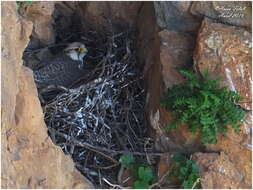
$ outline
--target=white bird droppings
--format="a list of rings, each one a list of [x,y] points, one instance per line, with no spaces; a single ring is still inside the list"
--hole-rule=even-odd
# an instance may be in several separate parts
[[[229,83],[230,90],[236,92],[236,89],[233,83],[231,75],[231,71],[227,68],[225,68],[226,77]]]

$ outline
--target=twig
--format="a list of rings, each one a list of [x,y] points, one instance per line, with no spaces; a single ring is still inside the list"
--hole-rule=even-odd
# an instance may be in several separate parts
[[[200,182],[200,178],[198,178],[193,185],[191,189],[194,189],[196,185]]]
[[[83,143],[85,148],[86,148],[103,156],[109,160],[116,164],[119,164],[119,162],[111,157],[107,155],[102,152],[99,151],[100,148],[94,146],[87,143]],[[57,134],[67,139],[73,143],[75,145],[80,145],[80,142],[72,138],[71,137],[57,131],[55,131],[55,134]]]
[[[140,156],[147,155],[160,156],[164,154],[165,153],[151,153],[139,152],[123,151],[111,150],[106,148],[94,146],[87,143],[86,142],[74,141],[76,144],[77,145],[83,147],[91,148],[106,152],[117,154],[125,154],[138,155]]]
[[[45,87],[41,89],[40,90],[40,94],[47,92],[51,90],[64,90],[62,91],[67,92],[70,90],[64,87],[65,86],[55,85],[50,85]]]
[[[128,187],[123,187],[119,185],[110,183],[107,179],[103,177],[103,179],[102,177],[103,181],[107,182],[106,183],[114,188],[125,189]]]
[[[154,188],[156,186],[160,185],[168,174],[172,171],[168,170],[157,182],[149,186],[150,189]]]
[[[122,164],[121,166],[118,173],[117,178],[118,183],[121,185],[123,184],[122,181],[122,175],[124,171],[124,168]]]
[[[120,163],[115,163],[115,164],[108,166],[91,166],[91,167],[100,169],[104,170],[108,170],[118,166],[119,164]]]
[[[147,148],[146,147],[150,140],[150,138],[149,138],[145,141],[144,145],[144,149],[145,153],[147,153]],[[149,165],[152,165],[152,163],[150,159],[148,154],[146,154],[147,161],[148,161]]]

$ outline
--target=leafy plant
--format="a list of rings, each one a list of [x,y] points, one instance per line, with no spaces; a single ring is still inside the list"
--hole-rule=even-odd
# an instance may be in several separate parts
[[[201,134],[201,139],[204,143],[215,144],[217,143],[217,135],[221,134],[226,135],[227,130],[227,126],[231,126],[237,134],[240,132],[239,125],[240,122],[244,121],[245,112],[240,107],[236,105],[242,98],[236,92],[228,91],[226,87],[220,87],[218,83],[222,80],[218,78],[214,80],[210,79],[208,72],[205,71],[203,78],[197,78],[192,72],[184,70],[179,71],[187,80],[185,83],[173,86],[172,88],[168,89],[167,93],[163,96],[161,102],[162,106],[171,111],[175,119],[168,127],[168,130],[175,128],[183,124],[188,124],[190,131],[194,134],[199,130]]]
[[[31,1],[16,1],[17,6],[20,7],[20,5],[24,4],[28,5],[32,5],[33,2]]]
[[[119,158],[121,159],[119,160],[123,167],[128,168],[133,168],[133,164],[135,160],[133,156],[134,155],[123,155]]]
[[[147,189],[152,182],[154,178],[154,176],[153,172],[151,168],[142,167],[138,167],[138,178],[134,183],[134,188],[137,189]]]
[[[188,159],[183,155],[179,153],[177,153],[172,156],[173,159],[176,163],[176,167],[173,171],[171,175],[176,176],[177,176],[181,183],[184,189],[197,189],[201,188],[200,179],[198,172],[198,167],[193,161]]]
[[[155,177],[151,168],[142,166],[143,165],[136,165],[137,163],[132,155],[122,155],[119,160],[123,167],[132,169],[133,173],[133,175],[135,179],[133,187],[136,189],[145,189],[149,188],[149,185],[154,182]]]

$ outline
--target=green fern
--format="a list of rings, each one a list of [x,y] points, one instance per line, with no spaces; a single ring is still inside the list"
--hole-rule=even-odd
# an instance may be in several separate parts
[[[242,98],[236,93],[231,91],[227,91],[226,87],[219,87],[220,78],[214,80],[210,79],[209,75],[207,71],[204,72],[203,78],[198,78],[191,72],[184,70],[178,71],[187,79],[185,83],[178,85],[174,85],[172,88],[168,89],[167,93],[163,96],[161,101],[161,105],[167,109],[172,111],[174,118],[177,118],[173,123],[168,126],[168,129],[178,128],[177,127],[183,124],[188,124],[190,131],[194,134],[198,131],[200,131],[204,143],[217,144],[217,135],[221,134],[226,135],[227,130],[227,126],[232,126],[236,133],[240,132],[239,126],[240,122],[244,121],[245,113],[240,107],[236,105]]]
[[[181,183],[183,188],[186,189],[200,189],[201,187],[201,185],[199,179],[200,179],[198,167],[192,160],[185,158],[187,157],[180,153],[175,153],[172,157],[172,158],[175,162],[175,167],[170,174],[172,176],[176,176],[179,180]]]

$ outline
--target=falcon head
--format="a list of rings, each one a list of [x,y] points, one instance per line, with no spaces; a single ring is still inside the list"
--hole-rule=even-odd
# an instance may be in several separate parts
[[[88,51],[85,46],[85,45],[79,42],[72,42],[74,43],[70,43],[67,47],[67,48],[64,49],[64,51],[72,60],[77,61],[81,64],[78,65],[80,69],[83,67],[83,59],[85,55],[86,55]]]

